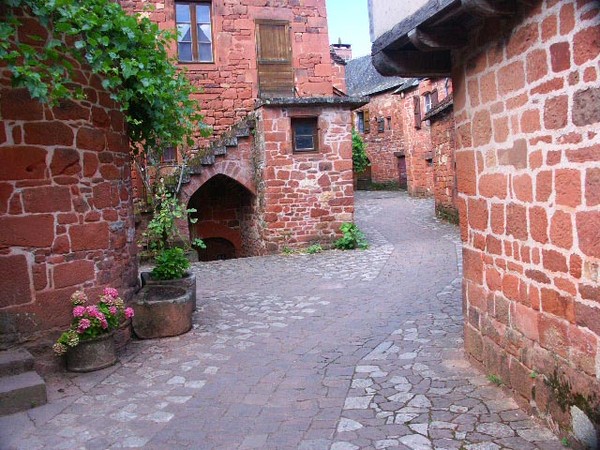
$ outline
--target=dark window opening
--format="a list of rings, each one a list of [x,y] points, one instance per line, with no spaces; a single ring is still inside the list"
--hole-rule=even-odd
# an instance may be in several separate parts
[[[293,150],[296,152],[313,152],[318,151],[318,120],[315,116],[311,118],[292,118],[293,146]]]
[[[392,124],[391,126],[392,121],[391,117],[387,117],[387,129],[390,130],[392,129]]]
[[[161,162],[166,163],[168,163],[176,161],[176,151],[175,147],[167,147],[163,149],[163,150],[161,158]]]
[[[175,1],[176,15],[177,34],[178,50],[178,58],[180,62],[213,62],[212,26],[211,21],[211,2],[183,2]]]
[[[364,133],[365,131],[365,121],[364,112],[360,111],[356,113],[357,119],[357,129],[359,133]]]
[[[380,118],[378,119],[377,120],[378,128],[378,132],[381,133],[383,133],[385,130],[385,120],[384,118]]]

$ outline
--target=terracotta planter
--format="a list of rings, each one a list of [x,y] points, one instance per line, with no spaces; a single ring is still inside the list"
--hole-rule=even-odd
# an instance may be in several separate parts
[[[180,287],[170,285],[146,284],[134,297],[132,306],[136,312],[132,320],[134,332],[140,339],[147,339],[174,336],[182,334],[190,330],[192,326],[192,315],[195,303],[191,291]]]
[[[196,293],[196,278],[195,274],[187,271],[183,278],[171,280],[154,280],[151,276],[151,272],[141,272],[141,283],[142,287],[149,285],[160,285],[180,287],[190,291],[192,296],[193,304],[194,304],[193,308],[195,311],[197,306]]]
[[[82,341],[76,346],[68,349],[66,356],[67,370],[74,372],[89,372],[106,368],[113,365],[117,362],[117,358],[114,337],[114,331],[100,336],[98,338]]]

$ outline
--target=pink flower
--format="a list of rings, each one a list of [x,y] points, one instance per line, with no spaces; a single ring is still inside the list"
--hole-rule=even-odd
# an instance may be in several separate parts
[[[71,296],[71,301],[73,305],[81,305],[87,302],[88,299],[86,295],[83,291],[79,290],[76,290]]]
[[[111,306],[110,308],[109,306],[109,311],[111,315],[116,315],[118,311],[116,307],[115,306]]]
[[[134,316],[134,311],[131,307],[127,307],[124,312],[127,319],[129,319]]]
[[[115,299],[117,298],[119,294],[117,289],[109,287],[108,287],[104,289],[103,293],[104,295],[113,298],[111,299]]]
[[[107,329],[108,327],[108,323],[104,318],[99,320],[101,320],[101,325],[103,329]]]
[[[77,330],[77,332],[81,334],[82,333],[91,326],[91,323],[89,319],[85,319],[85,318],[80,320]]]
[[[73,309],[73,316],[76,317],[82,317],[84,314],[86,310],[86,308],[82,306],[75,306]]]
[[[92,316],[92,317],[96,317],[99,312],[96,305],[91,305],[93,306],[87,306],[86,309],[86,313]]]

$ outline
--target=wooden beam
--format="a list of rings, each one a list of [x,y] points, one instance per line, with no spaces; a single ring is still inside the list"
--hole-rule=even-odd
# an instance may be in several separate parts
[[[467,43],[467,32],[464,28],[457,26],[442,26],[438,27],[427,28],[417,27],[408,33],[408,37],[412,44],[419,50],[426,52],[457,49],[464,47]]]
[[[412,51],[399,51],[387,52],[382,51],[372,55],[372,63],[379,73],[385,76],[424,77],[445,77],[451,75],[451,55],[449,51],[428,52]]]
[[[516,0],[462,0],[462,3],[465,9],[474,14],[486,17],[493,17],[514,15],[516,11]]]

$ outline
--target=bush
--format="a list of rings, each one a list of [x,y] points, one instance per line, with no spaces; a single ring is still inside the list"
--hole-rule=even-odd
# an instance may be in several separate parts
[[[353,223],[346,222],[342,224],[340,228],[343,234],[341,238],[337,240],[333,244],[335,248],[343,250],[350,250],[358,248],[360,249],[364,249],[368,248],[368,244],[364,235],[362,231]]]
[[[321,245],[317,243],[310,246],[306,249],[306,252],[309,254],[314,254],[319,253],[323,251],[323,249]]]
[[[177,247],[160,250],[155,258],[155,266],[151,273],[152,278],[156,280],[169,280],[182,278],[187,270],[190,266],[190,262],[186,257],[183,249],[178,247]]]

